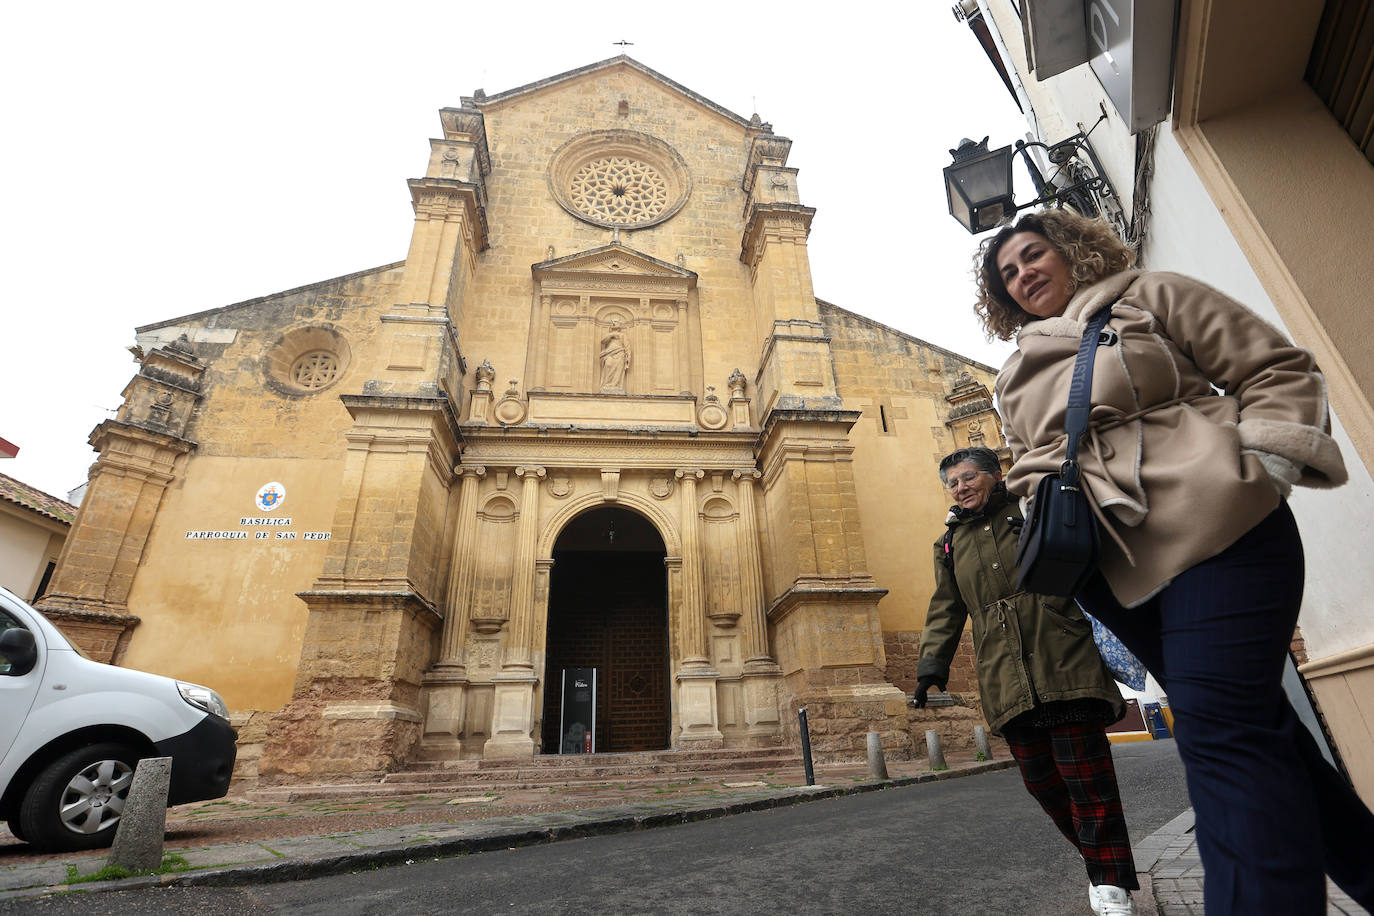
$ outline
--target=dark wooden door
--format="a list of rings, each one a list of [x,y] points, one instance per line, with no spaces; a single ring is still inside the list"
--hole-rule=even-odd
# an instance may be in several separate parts
[[[592,667],[598,669],[597,750],[603,752],[654,750],[668,747],[670,720],[665,572],[662,553],[573,551],[556,555],[551,581],[543,723],[543,752],[557,754],[561,676],[563,668]]]

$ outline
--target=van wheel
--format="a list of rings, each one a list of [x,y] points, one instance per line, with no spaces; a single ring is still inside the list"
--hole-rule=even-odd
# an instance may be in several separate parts
[[[42,771],[30,786],[20,807],[18,820],[25,839],[37,848],[47,851],[71,851],[111,845],[123,811],[139,754],[127,746],[116,743],[101,743],[77,749],[59,758]]]
[[[27,837],[23,834],[19,816],[16,811],[7,821],[7,826],[12,835],[21,841],[26,841]]]

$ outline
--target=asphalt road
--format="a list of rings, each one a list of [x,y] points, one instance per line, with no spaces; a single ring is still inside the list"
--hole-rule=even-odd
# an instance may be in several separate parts
[[[499,914],[901,914],[905,916],[1092,916],[1086,902],[1087,879],[1079,857],[1025,790],[1015,769],[977,776],[875,792],[667,828],[438,860],[295,883],[241,888],[163,889],[70,895],[13,903],[13,912],[44,914],[263,914],[288,912],[305,916],[444,913]],[[1189,807],[1173,741],[1117,745],[1114,749],[1132,840],[1137,842]]]

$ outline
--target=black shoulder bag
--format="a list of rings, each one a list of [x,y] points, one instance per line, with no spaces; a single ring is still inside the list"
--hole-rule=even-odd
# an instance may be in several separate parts
[[[1099,531],[1087,494],[1081,489],[1078,456],[1079,441],[1086,431],[1091,407],[1091,386],[1095,354],[1102,331],[1110,315],[1110,302],[1091,318],[1081,340],[1072,377],[1065,422],[1067,436],[1066,457],[1058,473],[1045,475],[1038,484],[1030,516],[1023,526],[1017,548],[1017,587],[1027,592],[1071,598],[1096,570],[1100,556]]]

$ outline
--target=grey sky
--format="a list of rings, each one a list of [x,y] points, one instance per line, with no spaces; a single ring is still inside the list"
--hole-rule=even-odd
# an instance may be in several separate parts
[[[422,175],[441,109],[479,87],[492,94],[618,54],[614,40],[632,41],[626,54],[745,117],[755,111],[791,140],[803,202],[818,208],[809,245],[817,296],[937,344],[998,366],[1010,348],[986,344],[972,317],[968,263],[975,241],[947,214],[940,172],[961,135],[1007,143],[1024,133],[1024,122],[972,36],[943,0],[904,3],[798,4],[689,3],[607,7],[565,3],[243,3],[21,4],[7,12],[0,61],[6,93],[3,163],[3,255],[9,279],[0,354],[0,434],[22,448],[0,471],[61,496],[82,482],[93,458],[85,437],[113,410],[136,367],[127,352],[135,327],[404,259],[413,220],[405,180]]]

